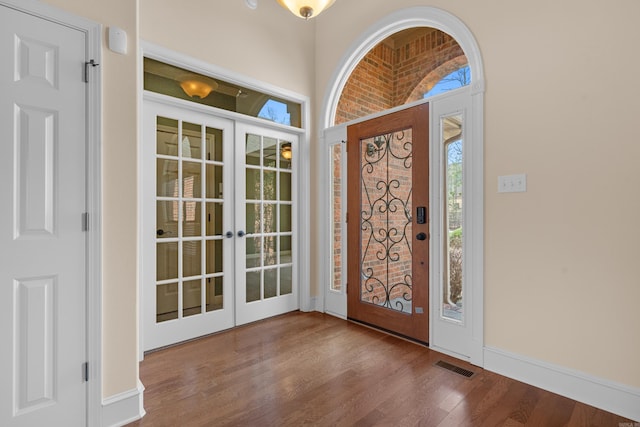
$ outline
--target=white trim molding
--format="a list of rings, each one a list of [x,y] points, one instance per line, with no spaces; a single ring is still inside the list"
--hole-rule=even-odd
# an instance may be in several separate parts
[[[453,37],[462,48],[472,71],[470,86],[473,94],[484,92],[484,70],[479,47],[472,33],[462,21],[448,12],[437,8],[425,6],[419,6],[397,11],[388,15],[365,31],[349,48],[338,65],[329,81],[329,86],[325,94],[319,125],[320,131],[333,126],[337,107],[342,91],[347,82],[350,75],[360,61],[370,50],[387,37],[397,32],[414,27],[431,27],[442,31]]]
[[[484,354],[484,368],[488,370],[572,399],[636,421],[640,422],[640,389],[593,376],[588,374],[492,347],[485,347]]]
[[[105,427],[120,427],[142,418],[146,413],[143,406],[143,397],[145,388],[142,383],[138,380],[138,384],[136,388],[115,395],[105,399],[102,402],[102,421],[101,425]]]

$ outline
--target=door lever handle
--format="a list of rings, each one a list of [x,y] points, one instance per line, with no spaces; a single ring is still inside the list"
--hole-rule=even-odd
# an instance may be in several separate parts
[[[238,231],[237,235],[239,236],[237,237],[241,237],[245,236],[246,233],[242,230],[240,230],[241,231]]]

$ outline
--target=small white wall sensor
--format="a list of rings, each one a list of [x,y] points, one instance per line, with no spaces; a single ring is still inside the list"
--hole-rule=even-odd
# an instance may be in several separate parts
[[[109,49],[116,53],[123,54],[127,54],[127,36],[126,32],[122,29],[118,27],[109,27],[108,32],[108,45]]]

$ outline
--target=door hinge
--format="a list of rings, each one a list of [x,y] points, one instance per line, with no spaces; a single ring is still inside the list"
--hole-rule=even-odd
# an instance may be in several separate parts
[[[86,212],[82,214],[82,231],[88,231],[89,229],[89,216],[88,212]]]
[[[83,380],[84,382],[88,382],[89,378],[89,371],[88,362],[84,362],[82,366],[82,370]]]
[[[345,223],[348,223],[349,221],[349,213],[347,212],[345,216]]]
[[[84,81],[85,83],[89,83],[89,66],[94,67],[101,65],[97,63],[92,58],[90,61],[86,62],[85,61],[84,77]]]

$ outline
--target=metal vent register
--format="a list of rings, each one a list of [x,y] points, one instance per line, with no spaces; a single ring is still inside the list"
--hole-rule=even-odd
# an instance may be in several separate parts
[[[448,370],[468,378],[470,378],[475,374],[474,372],[454,365],[440,360],[434,364],[437,366]]]

